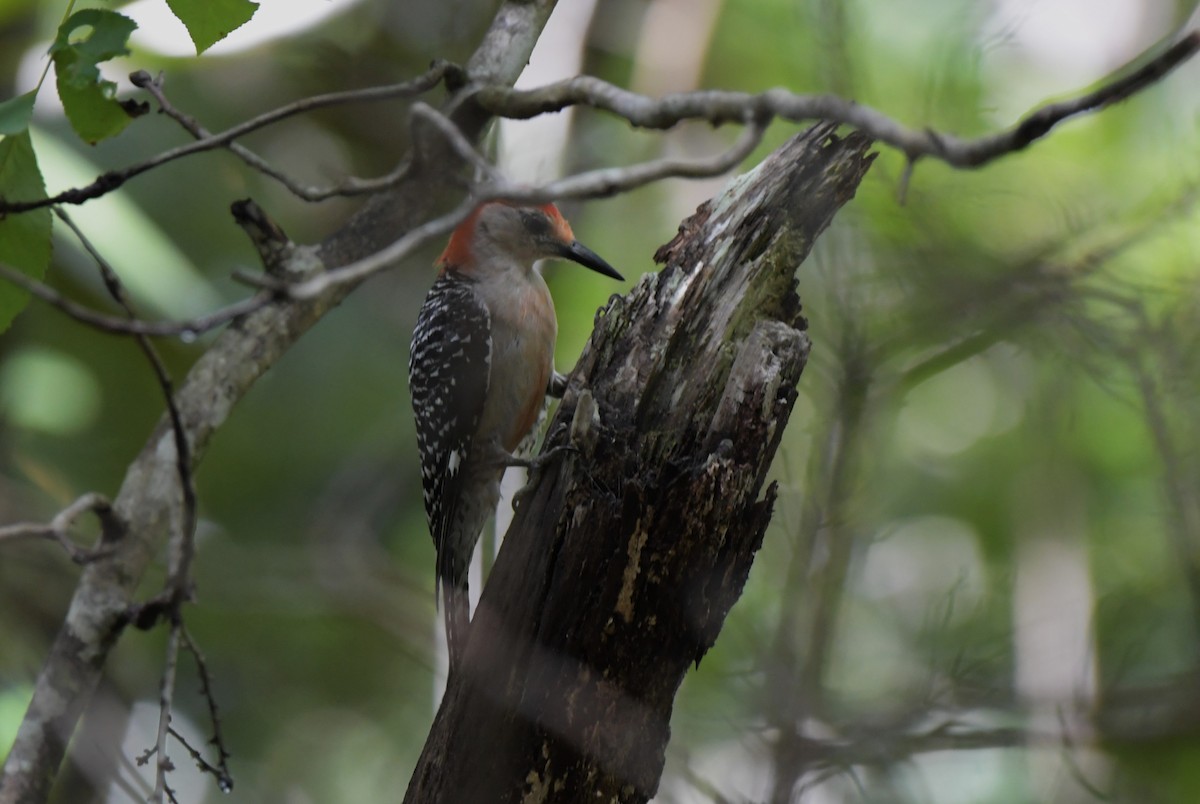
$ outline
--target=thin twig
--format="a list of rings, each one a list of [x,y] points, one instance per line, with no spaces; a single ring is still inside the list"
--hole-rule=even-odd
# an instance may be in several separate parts
[[[259,275],[235,274],[235,278],[253,285],[269,288],[295,299],[313,298],[334,285],[359,281],[396,263],[433,238],[447,234],[470,215],[479,204],[498,199],[518,203],[543,203],[556,200],[604,197],[669,177],[699,178],[720,175],[740,163],[762,140],[768,120],[760,118],[751,121],[730,149],[711,158],[698,160],[660,159],[621,168],[597,169],[538,186],[515,185],[504,179],[478,186],[472,194],[451,212],[413,229],[384,249],[366,258],[297,283],[290,283]]]
[[[183,500],[182,517],[176,550],[170,567],[166,590],[171,600],[179,602],[187,598],[190,592],[190,568],[194,552],[194,538],[196,522],[196,496],[191,469],[191,452],[186,432],[175,398],[173,383],[155,347],[145,334],[136,334],[135,338],[150,366],[160,388],[171,423],[176,454],[175,461]],[[132,321],[137,315],[116,272],[64,210],[55,206],[54,212],[72,231],[99,268],[104,285],[114,300],[126,313]]]
[[[489,181],[502,182],[504,178],[497,168],[485,157],[481,154],[450,119],[429,105],[419,101],[414,103],[410,111],[410,122],[414,125],[419,119],[433,124],[443,138],[460,158],[475,169],[479,174],[487,177]],[[423,139],[413,136],[413,143],[420,143]]]
[[[707,178],[720,175],[732,169],[752,153],[761,142],[770,121],[769,115],[760,115],[746,121],[747,127],[729,150],[705,159],[690,160],[667,158],[646,162],[623,168],[603,168],[576,174],[521,193],[506,189],[501,197],[512,201],[530,203],[560,199],[590,199],[606,197],[637,188],[667,178]]]
[[[664,130],[686,120],[704,120],[714,124],[740,122],[750,111],[794,121],[823,120],[849,125],[877,140],[897,148],[912,160],[929,156],[959,168],[976,168],[1012,152],[1020,151],[1049,132],[1057,124],[1076,115],[1096,111],[1123,100],[1153,84],[1193,56],[1200,47],[1200,31],[1193,31],[1139,68],[1075,98],[1039,107],[1006,131],[973,139],[963,139],[929,129],[911,129],[870,107],[833,95],[801,95],[777,88],[759,94],[714,90],[674,94],[655,100],[590,76],[581,76],[535,89],[521,90],[497,86],[481,86],[472,97],[484,110],[501,117],[523,119],[582,105],[610,112],[639,127]]]
[[[172,727],[168,727],[168,735],[174,737],[179,744],[185,749],[196,764],[201,773],[208,773],[220,777],[220,773],[218,769],[205,760],[202,754],[193,746],[188,742],[184,736]],[[223,792],[228,792],[228,790],[223,790]]]
[[[1061,753],[1063,765],[1077,784],[1098,801],[1109,801],[1113,800],[1112,794],[1107,793],[1089,779],[1075,757],[1076,750],[1075,741],[1072,737],[1066,709],[1060,706],[1056,708],[1056,717],[1062,737],[1062,749]]]
[[[152,79],[145,71],[139,71],[130,76],[132,82],[152,95],[158,103],[161,111],[179,124],[197,140],[205,140],[212,137],[212,133],[204,127],[193,117],[176,108],[166,97],[163,88],[164,77],[162,73]],[[310,188],[303,187],[275,168],[248,148],[235,141],[230,141],[224,146],[254,169],[277,180],[297,196],[308,199]]]
[[[163,523],[178,515],[179,499],[172,471],[164,479],[159,448],[162,432],[154,432],[130,467],[114,505],[127,518],[119,571],[82,573],[70,610],[44,663],[24,718],[0,771],[0,786],[21,798],[38,801],[48,799],[53,781],[87,701],[118,640],[114,636],[130,611],[124,603],[134,594],[153,557],[162,551]],[[247,318],[244,325],[227,329],[190,369],[187,380],[180,385],[179,400],[194,448],[208,443],[255,381],[329,311],[329,304],[268,305]],[[504,1],[471,61],[498,80],[516,80],[549,13],[549,2]],[[368,250],[363,244],[380,238],[378,224],[360,213],[333,235],[317,253],[345,261]],[[427,181],[408,181],[399,186],[394,202],[398,221],[414,221],[428,215],[431,204]],[[481,130],[483,121],[477,118],[464,124]],[[330,304],[343,293],[331,292]]]
[[[1013,298],[1001,313],[981,323],[975,315],[969,313],[970,326],[977,330],[950,340],[938,333],[936,350],[901,368],[894,378],[894,386],[902,392],[949,368],[985,350],[1012,332],[1019,323],[1034,320],[1041,309],[1060,300],[1064,282],[1073,287],[1092,276],[1113,260],[1162,230],[1163,223],[1176,221],[1193,210],[1200,199],[1195,192],[1188,191],[1149,212],[1142,213],[1142,222],[1113,234],[1111,224],[1104,224],[1105,239],[1097,246],[1076,257],[1068,265],[1057,262],[1056,253],[1065,251],[1074,241],[1069,239],[1042,249],[1008,271],[999,287],[982,291],[991,301],[1000,298],[1001,291]],[[1145,313],[1141,304],[1099,287],[1088,287],[1087,297],[1107,302],[1142,321]],[[970,328],[953,320],[949,329],[957,334]],[[1078,232],[1073,236],[1077,239],[1088,233]],[[1022,282],[1014,282],[1014,277],[1022,277]]]
[[[110,554],[116,546],[107,543],[107,536],[115,536],[118,532],[116,518],[108,499],[96,492],[85,494],[54,516],[50,523],[21,523],[0,527],[0,542],[30,539],[43,539],[56,541],[74,562],[82,565]],[[94,548],[82,548],[71,539],[68,532],[76,520],[83,514],[89,512],[94,513],[101,522],[103,531],[100,541]]]
[[[405,173],[404,166],[381,177],[373,179],[363,179],[349,177],[330,187],[313,187],[300,184],[246,147],[235,141],[229,141],[223,146],[240,158],[250,167],[278,181],[297,197],[310,202],[322,201],[335,196],[353,196],[376,192],[394,185],[404,178]],[[213,135],[194,118],[173,106],[163,92],[163,75],[153,78],[142,70],[130,76],[134,83],[149,92],[159,104],[161,111],[176,121],[199,141],[209,140]]]
[[[236,318],[254,312],[272,302],[276,297],[272,293],[262,292],[205,315],[182,321],[146,321],[138,319],[129,319],[106,315],[68,299],[50,287],[0,263],[0,278],[23,289],[81,323],[107,333],[119,335],[142,335],[156,337],[181,336],[185,338],[192,338],[217,328]]]
[[[142,162],[103,174],[89,185],[66,190],[50,198],[26,201],[0,200],[0,214],[20,212],[60,204],[78,204],[103,195],[121,186],[129,180],[161,165],[190,155],[220,148],[247,134],[297,114],[331,106],[363,102],[372,102],[409,97],[426,92],[444,81],[454,83],[461,80],[462,68],[448,62],[437,61],[423,74],[408,81],[390,85],[315,96],[294,102],[265,113],[218,133],[185,145],[170,149]],[[136,73],[130,78],[136,83],[142,77]]]
[[[231,786],[226,762],[227,754],[220,739],[215,702],[212,698],[206,664],[194,641],[183,632],[181,605],[191,594],[190,570],[195,551],[194,543],[197,503],[191,468],[191,452],[186,430],[176,400],[172,381],[157,351],[146,334],[134,334],[135,339],[150,365],[160,388],[172,427],[175,450],[175,461],[182,498],[181,524],[175,540],[166,586],[161,594],[140,608],[139,625],[146,628],[148,619],[164,616],[170,621],[167,653],[160,690],[160,719],[154,751],[157,755],[155,789],[150,800],[176,802],[174,791],[167,783],[166,776],[174,767],[165,751],[170,725],[180,642],[184,639],[197,661],[205,693],[217,732],[220,769],[212,769],[223,791]],[[55,206],[54,212],[71,230],[97,265],[107,291],[131,319],[136,319],[136,312],[117,273],[65,211]],[[194,755],[192,748],[179,738]]]
[[[182,625],[181,621],[175,619],[171,624],[168,640],[165,664],[160,686],[160,715],[155,746],[156,760],[155,789],[150,800],[161,804],[165,795],[169,801],[174,802],[175,798],[173,792],[166,782],[166,774],[175,769],[166,750],[171,717]]]
[[[814,759],[814,768],[834,766],[843,768],[864,765],[886,765],[926,753],[949,751],[964,751],[991,748],[1055,747],[1064,745],[1064,734],[1018,727],[976,728],[951,721],[939,724],[922,732],[878,733],[878,727],[871,729],[871,739],[855,739],[806,740],[808,754]]]
[[[228,767],[228,761],[230,754],[226,748],[222,734],[219,710],[212,688],[212,680],[205,658],[190,633],[185,628],[182,632],[183,644],[187,651],[191,653],[196,663],[200,682],[200,692],[208,707],[210,720],[213,730],[213,735],[209,741],[217,750],[218,757],[216,767],[206,762],[184,742],[185,746],[193,753],[193,758],[201,765],[201,769],[212,774],[216,778],[219,789],[224,793],[230,793],[233,788],[233,779]]]
[[[973,139],[963,139],[933,130],[908,128],[877,110],[834,95],[800,95],[778,87],[758,94],[717,90],[673,94],[654,100],[588,75],[530,90],[516,90],[506,86],[486,85],[474,89],[473,100],[491,114],[512,119],[525,119],[579,105],[610,111],[638,127],[666,129],[686,120],[705,120],[715,124],[745,121],[748,116],[781,118],[795,122],[822,120],[847,124],[903,152],[912,161],[928,156],[959,168],[975,168],[1027,147],[1066,119],[1119,103],[1161,79],[1200,50],[1200,31],[1193,31],[1139,68],[1079,97],[1042,106],[1005,131]],[[239,137],[291,115],[334,104],[405,97],[422,93],[443,80],[462,80],[461,69],[443,62],[411,81],[392,86],[319,96],[299,101],[129,167],[104,174],[88,186],[70,189],[50,198],[27,201],[0,201],[0,213],[20,212],[61,203],[78,204],[111,191],[133,177],[174,159],[228,145]],[[367,183],[347,190],[294,189],[318,198],[341,192],[369,192]],[[135,75],[137,81],[150,79],[145,73]],[[267,174],[286,181],[274,171]]]
[[[113,773],[113,784],[119,788],[135,804],[142,804],[152,795],[152,789],[138,770],[138,764],[130,760],[122,750],[112,750],[113,759],[118,766]],[[126,771],[126,775],[122,775],[122,771]]]

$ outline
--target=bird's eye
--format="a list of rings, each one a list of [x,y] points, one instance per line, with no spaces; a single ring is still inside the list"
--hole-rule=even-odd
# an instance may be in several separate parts
[[[521,219],[524,226],[529,233],[536,237],[544,237],[549,235],[552,229],[550,221],[544,214],[528,211],[521,211]]]

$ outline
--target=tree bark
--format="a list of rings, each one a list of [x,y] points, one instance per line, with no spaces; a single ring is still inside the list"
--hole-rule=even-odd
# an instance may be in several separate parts
[[[38,677],[30,704],[0,774],[0,804],[35,804],[46,801],[75,728],[98,683],[110,651],[126,625],[128,612],[149,562],[179,529],[182,500],[170,423],[164,415],[129,468],[112,506],[121,526],[118,533],[106,533],[102,544],[115,548],[111,554],[88,565],[81,576],[68,611]],[[234,321],[195,364],[175,394],[195,470],[210,439],[248,390],[298,339],[347,296],[358,283],[335,285],[318,297],[304,302],[279,302]],[[446,203],[458,161],[438,135],[424,147],[445,157],[430,160],[444,170],[414,170],[395,189],[375,196],[320,247],[297,249],[289,256],[287,269],[333,268],[372,254],[431,217]],[[554,0],[507,0],[500,5],[490,27],[466,68],[474,81],[512,84],[521,72],[554,5]],[[468,139],[477,139],[490,117],[475,104],[453,97],[445,110]]]
[[[576,450],[546,467],[522,499],[475,615],[462,668],[451,679],[405,798],[405,802],[645,802],[655,794],[662,773],[673,699],[686,671],[712,646],[731,606],[739,597],[771,515],[776,489],[764,481],[795,399],[795,388],[810,349],[793,276],[818,235],[852,196],[873,159],[865,135],[838,136],[824,123],[798,135],[683,223],[677,236],[654,256],[665,267],[603,310],[551,428],[547,449],[571,442]]]

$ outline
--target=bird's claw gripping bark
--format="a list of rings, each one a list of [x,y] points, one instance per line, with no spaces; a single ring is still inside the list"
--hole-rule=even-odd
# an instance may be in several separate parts
[[[568,376],[554,370],[548,384],[547,391],[547,395],[555,399],[562,399],[568,387]]]
[[[529,472],[528,480],[513,496],[514,511],[520,505],[539,479],[540,473],[554,460],[567,454],[580,454],[580,449],[573,444],[568,443],[554,446],[534,458],[519,458],[511,455],[507,465],[525,467]],[[553,440],[552,436],[546,440]]]

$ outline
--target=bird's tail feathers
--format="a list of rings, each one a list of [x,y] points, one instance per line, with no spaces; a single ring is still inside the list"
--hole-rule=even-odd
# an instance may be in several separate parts
[[[442,592],[445,608],[443,613],[449,654],[449,662],[451,670],[459,666],[464,655],[469,625],[469,592],[465,582],[460,585],[456,585],[447,579],[442,579]]]

